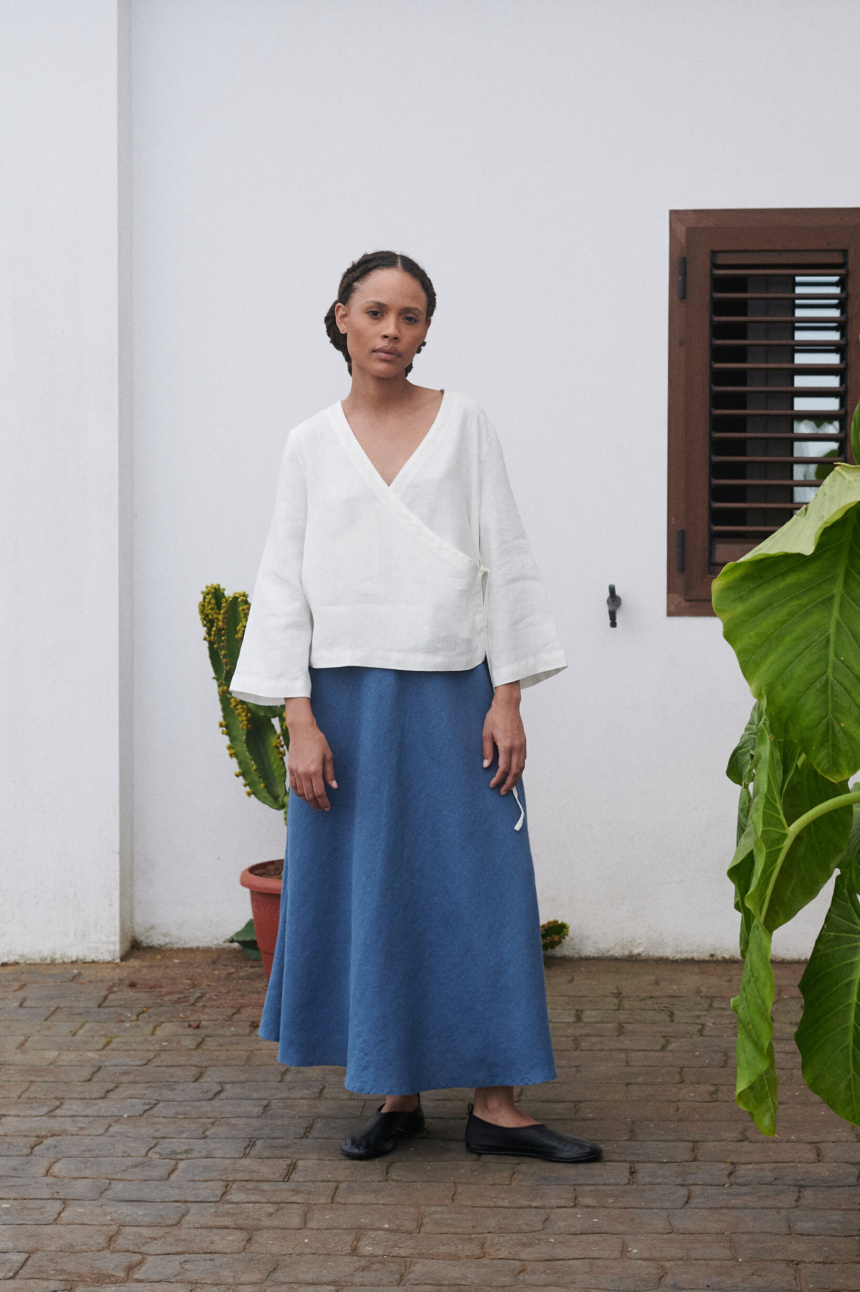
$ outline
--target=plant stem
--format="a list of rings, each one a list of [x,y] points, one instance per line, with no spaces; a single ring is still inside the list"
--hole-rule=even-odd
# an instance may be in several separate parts
[[[788,827],[786,838],[775,867],[775,873],[778,871],[787,854],[797,837],[807,825],[822,816],[841,807],[860,802],[860,790],[856,790],[825,801],[815,806],[799,817]]]

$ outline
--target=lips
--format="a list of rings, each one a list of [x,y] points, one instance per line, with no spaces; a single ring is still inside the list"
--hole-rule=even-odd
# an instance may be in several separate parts
[[[386,357],[401,357],[400,352],[394,349],[388,348],[377,348],[373,352]]]

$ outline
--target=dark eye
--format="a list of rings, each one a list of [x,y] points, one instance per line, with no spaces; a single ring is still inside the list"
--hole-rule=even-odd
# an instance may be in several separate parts
[[[413,324],[417,324],[418,319],[410,316],[405,318],[405,322]]]
[[[381,311],[371,308],[366,312],[371,316],[381,316]]]

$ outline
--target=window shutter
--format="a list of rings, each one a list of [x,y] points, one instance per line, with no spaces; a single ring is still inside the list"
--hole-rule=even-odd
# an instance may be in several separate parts
[[[848,419],[858,396],[857,332],[860,328],[860,211],[797,211],[673,212],[670,313],[669,504],[669,614],[710,614],[710,582],[723,565],[744,555],[810,500],[833,462],[849,460]]]

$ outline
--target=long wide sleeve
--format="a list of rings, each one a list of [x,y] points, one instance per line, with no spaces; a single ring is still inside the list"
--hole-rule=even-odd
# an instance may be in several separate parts
[[[488,663],[493,686],[519,680],[523,688],[533,685],[563,670],[567,662],[544,585],[532,553],[511,488],[500,443],[492,425],[484,417],[480,493],[479,545],[482,562],[488,571],[485,598]]]
[[[230,690],[238,698],[266,705],[282,704],[285,698],[311,695],[309,664],[313,619],[302,585],[302,571],[307,512],[307,493],[305,477],[294,436],[290,434],[282,457],[274,511],[251,601],[251,608]]]

